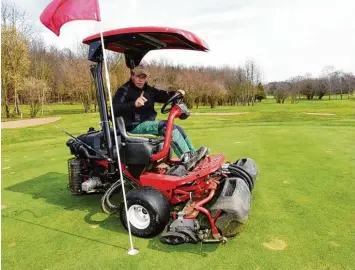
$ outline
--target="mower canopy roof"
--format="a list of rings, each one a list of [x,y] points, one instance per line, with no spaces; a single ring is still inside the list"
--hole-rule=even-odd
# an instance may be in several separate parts
[[[180,49],[200,51],[208,51],[209,49],[205,41],[204,41],[195,34],[188,31],[174,28],[150,26],[152,27],[138,27],[124,28],[103,32],[103,37],[105,45],[105,49],[125,54],[127,68],[132,68],[138,65],[144,56],[151,50],[166,49]],[[101,46],[100,33],[88,37],[83,40],[83,43],[90,45],[89,60],[98,61],[98,57],[102,54]]]

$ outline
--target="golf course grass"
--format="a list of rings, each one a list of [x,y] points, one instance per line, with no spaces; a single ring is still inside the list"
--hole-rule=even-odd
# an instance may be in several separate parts
[[[100,210],[100,195],[73,197],[67,189],[67,160],[71,156],[65,144],[68,137],[56,128],[54,124],[76,135],[86,132],[90,125],[98,129],[99,113],[80,114],[80,106],[52,105],[51,115],[58,115],[63,118],[55,123],[19,129],[2,129],[2,154],[1,158],[2,182],[1,188],[2,220],[2,269],[214,269],[355,269],[354,244],[355,221],[354,143],[355,127],[354,110],[355,100],[342,100],[302,101],[297,104],[276,104],[274,100],[267,100],[255,106],[206,108],[193,109],[192,112],[248,112],[235,115],[192,115],[187,120],[175,122],[185,128],[195,146],[208,146],[212,153],[224,153],[227,160],[232,162],[242,157],[251,157],[257,162],[259,173],[252,195],[252,206],[248,221],[239,235],[229,240],[226,245],[208,244],[186,244],[178,246],[170,246],[160,243],[157,237],[152,239],[133,238],[134,245],[141,252],[136,256],[128,256],[129,236],[122,226],[117,215],[109,216]],[[333,115],[316,115],[307,113],[325,113]],[[166,115],[159,115],[159,119],[166,119]]]

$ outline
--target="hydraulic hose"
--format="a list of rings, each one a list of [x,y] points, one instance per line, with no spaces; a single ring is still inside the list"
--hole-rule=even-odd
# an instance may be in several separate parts
[[[115,191],[119,188],[121,188],[122,183],[121,178],[111,185],[111,186],[105,193],[101,199],[101,205],[103,212],[104,212],[110,215],[115,213],[119,210],[119,206],[114,204],[110,202],[110,199],[114,192]]]
[[[82,145],[80,145],[78,149],[78,151],[83,153],[88,159],[97,159],[99,160],[103,158],[95,156],[89,154],[88,150]]]
[[[245,170],[241,167],[237,165],[233,164],[232,164],[228,166],[228,169],[231,173],[233,175],[240,178],[245,181],[245,182],[248,186],[251,193],[252,190],[254,185],[254,182],[252,176]]]

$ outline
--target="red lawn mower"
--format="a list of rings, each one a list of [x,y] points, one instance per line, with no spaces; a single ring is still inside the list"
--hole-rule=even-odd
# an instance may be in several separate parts
[[[159,235],[160,242],[168,244],[219,242],[225,243],[227,238],[237,235],[239,225],[245,223],[250,211],[251,194],[257,174],[257,166],[251,158],[242,158],[233,163],[226,162],[224,154],[206,155],[195,160],[193,168],[187,170],[179,159],[172,158],[172,150],[170,146],[174,121],[176,118],[187,119],[190,114],[179,93],[175,94],[163,105],[161,112],[168,115],[165,137],[131,134],[126,131],[123,117],[114,119],[117,130],[117,139],[123,178],[120,179],[113,129],[110,125],[111,118],[108,114],[102,76],[103,53],[99,34],[86,38],[83,42],[89,46],[89,60],[96,62],[90,67],[95,83],[102,129],[98,131],[91,127],[88,132],[77,137],[72,136],[66,143],[74,157],[68,160],[69,180],[69,189],[73,195],[79,195],[99,192],[104,193],[101,203],[104,212],[111,214],[119,212],[122,224],[127,230],[126,207],[112,203],[112,197],[121,192],[123,183],[132,187],[126,194],[128,214],[132,234],[138,237],[148,238]],[[134,27],[103,32],[105,49],[124,54],[127,67],[131,69],[140,64],[143,57],[151,50],[166,49],[179,49],[201,51],[208,51],[208,45],[193,33],[179,29],[159,27]]]

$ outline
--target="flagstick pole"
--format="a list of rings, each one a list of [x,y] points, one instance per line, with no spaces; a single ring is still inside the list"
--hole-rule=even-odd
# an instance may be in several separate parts
[[[133,243],[130,225],[130,221],[129,221],[127,205],[125,188],[122,170],[121,166],[121,162],[118,145],[116,127],[112,100],[111,93],[111,89],[110,85],[109,74],[107,66],[107,59],[105,50],[104,45],[103,35],[102,24],[102,18],[99,22],[100,26],[100,30],[102,49],[104,60],[105,72],[107,87],[108,94],[110,103],[112,119],[114,135],[115,142],[116,146],[116,150],[118,159],[118,163],[117,165],[119,169],[120,176],[122,189],[123,193],[125,210],[129,235],[130,245],[130,249],[128,250],[128,254],[131,255],[135,255],[139,253],[139,250],[134,248]]]

